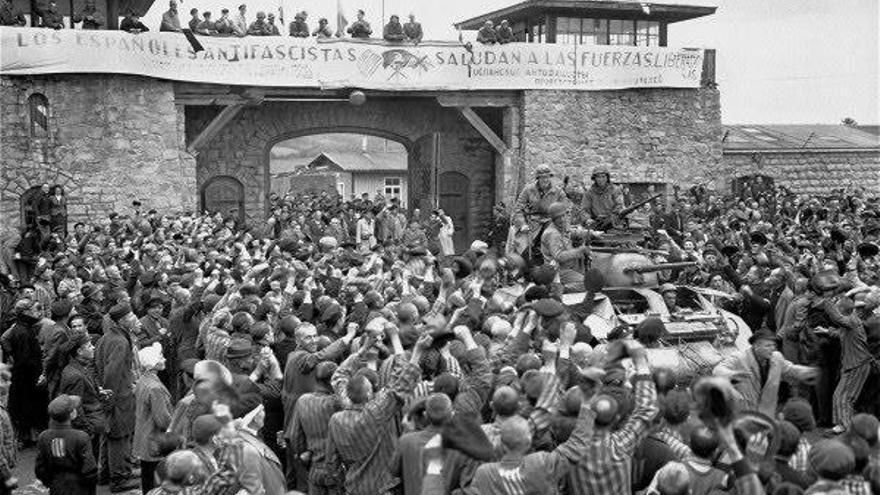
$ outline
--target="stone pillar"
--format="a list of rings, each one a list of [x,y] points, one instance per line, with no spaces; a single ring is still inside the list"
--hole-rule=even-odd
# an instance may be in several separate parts
[[[509,207],[515,202],[519,187],[520,157],[520,112],[518,107],[504,107],[502,111],[502,138],[510,151],[506,156],[495,153],[495,202],[503,201]]]

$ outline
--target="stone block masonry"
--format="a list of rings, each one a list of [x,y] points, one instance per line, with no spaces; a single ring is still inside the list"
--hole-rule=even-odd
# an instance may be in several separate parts
[[[195,158],[185,151],[184,115],[182,107],[175,105],[173,83],[134,76],[100,75],[65,75],[60,76],[0,77],[0,213],[0,236],[6,238],[20,228],[20,197],[26,190],[46,182],[63,186],[68,197],[68,219],[71,224],[80,220],[96,221],[113,211],[129,213],[133,199],[140,200],[147,209],[154,208],[165,214],[196,209],[196,173]],[[36,92],[48,99],[48,133],[43,137],[32,137],[29,98]]]
[[[572,91],[524,91],[521,123],[521,184],[531,181],[535,167],[547,163],[561,177],[567,175],[583,178],[588,184],[591,171],[600,165],[609,168],[614,182],[638,182],[695,184],[722,180],[716,172],[722,158],[722,127],[718,89],[703,88],[699,89],[638,89],[615,91],[580,92]]]
[[[794,192],[800,194],[822,195],[829,194],[831,190],[851,186],[862,187],[871,194],[880,194],[880,150],[835,151],[831,150],[806,150],[800,150],[751,152],[747,151],[725,151],[721,172],[724,177],[733,178],[754,175],[764,175],[772,178],[777,185],[785,185]]]

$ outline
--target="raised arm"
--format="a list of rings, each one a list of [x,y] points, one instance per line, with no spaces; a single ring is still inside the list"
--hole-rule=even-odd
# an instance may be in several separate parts
[[[493,376],[488,360],[485,355],[485,351],[476,344],[469,328],[465,326],[457,326],[454,330],[457,337],[464,343],[466,350],[465,356],[467,367],[460,390],[455,399],[453,409],[456,414],[467,414],[479,417],[486,400],[491,392],[493,381]]]
[[[628,353],[632,358],[636,373],[635,382],[635,408],[622,427],[611,435],[611,443],[617,457],[631,456],[637,446],[647,434],[649,426],[659,411],[656,389],[651,373],[644,347],[633,339],[624,342]]]

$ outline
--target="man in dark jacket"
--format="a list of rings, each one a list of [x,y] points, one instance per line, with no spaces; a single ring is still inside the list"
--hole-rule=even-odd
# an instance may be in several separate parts
[[[37,338],[38,324],[42,310],[39,303],[29,299],[22,299],[15,304],[16,323],[0,337],[4,356],[12,365],[12,376],[9,394],[9,414],[20,438],[23,442],[32,443],[36,435],[45,425],[45,406],[44,389],[37,389],[36,385],[42,370],[41,349]]]
[[[82,29],[87,30],[96,30],[101,29],[104,24],[104,17],[96,8],[94,0],[86,0],[85,5],[82,11],[74,16],[74,23],[82,22]]]
[[[141,22],[139,14],[132,12],[121,21],[119,29],[128,33],[137,34],[149,31],[149,28]]]
[[[49,429],[41,433],[38,440],[35,470],[36,477],[49,488],[50,495],[88,495],[94,493],[97,470],[97,465],[87,433],[72,428],[71,422],[76,416],[80,401],[79,397],[61,394],[49,404],[48,409],[51,420]]]
[[[26,26],[26,19],[20,10],[14,8],[11,0],[0,0],[0,25],[7,26]]]
[[[108,413],[107,434],[107,444],[111,492],[122,492],[138,487],[140,482],[132,476],[132,469],[129,461],[135,416],[135,403],[133,389],[133,351],[132,332],[140,323],[127,303],[120,303],[110,309],[109,314],[111,321],[103,336],[98,342],[95,357],[95,367],[99,385],[112,391],[113,395]]]
[[[93,364],[95,353],[95,348],[87,334],[77,334],[63,345],[62,353],[68,357],[69,361],[61,373],[60,383],[58,389],[60,394],[74,395],[80,398],[81,402],[76,415],[71,421],[73,427],[84,432],[89,435],[93,452],[97,454],[101,436],[104,432],[106,427],[106,420],[101,399],[102,393],[88,367]]]

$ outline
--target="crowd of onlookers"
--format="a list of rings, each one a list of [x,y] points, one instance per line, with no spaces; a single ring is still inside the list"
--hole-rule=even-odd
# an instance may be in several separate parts
[[[880,494],[880,364],[880,295],[877,244],[880,234],[880,202],[861,191],[832,191],[823,199],[804,198],[758,180],[729,195],[698,188],[669,190],[669,205],[655,200],[622,219],[620,206],[639,202],[641,193],[613,184],[607,171],[596,172],[590,185],[568,177],[561,184],[544,168],[511,209],[499,204],[493,229],[464,247],[453,245],[454,223],[442,210],[422,212],[380,195],[344,200],[333,192],[269,197],[269,218],[241,223],[239,213],[164,215],[133,201],[131,211],[114,213],[95,223],[77,222],[68,230],[63,190],[46,187],[23,238],[3,258],[0,296],[4,369],[0,376],[0,494],[15,485],[17,449],[36,443],[36,476],[54,493],[91,493],[106,482],[114,493],[140,488],[146,494],[280,494],[292,489],[314,494],[515,494],[528,493],[705,495],[714,494]],[[572,261],[589,260],[591,246],[625,237],[622,249],[650,254],[655,261],[692,261],[659,274],[664,301],[671,315],[677,314],[676,285],[713,288],[717,303],[747,320],[752,333],[747,346],[722,353],[706,376],[690,377],[656,364],[667,322],[650,317],[599,336],[586,324],[604,290],[603,274],[583,265],[577,300],[563,299],[562,275]],[[590,232],[578,247],[571,233]]]

